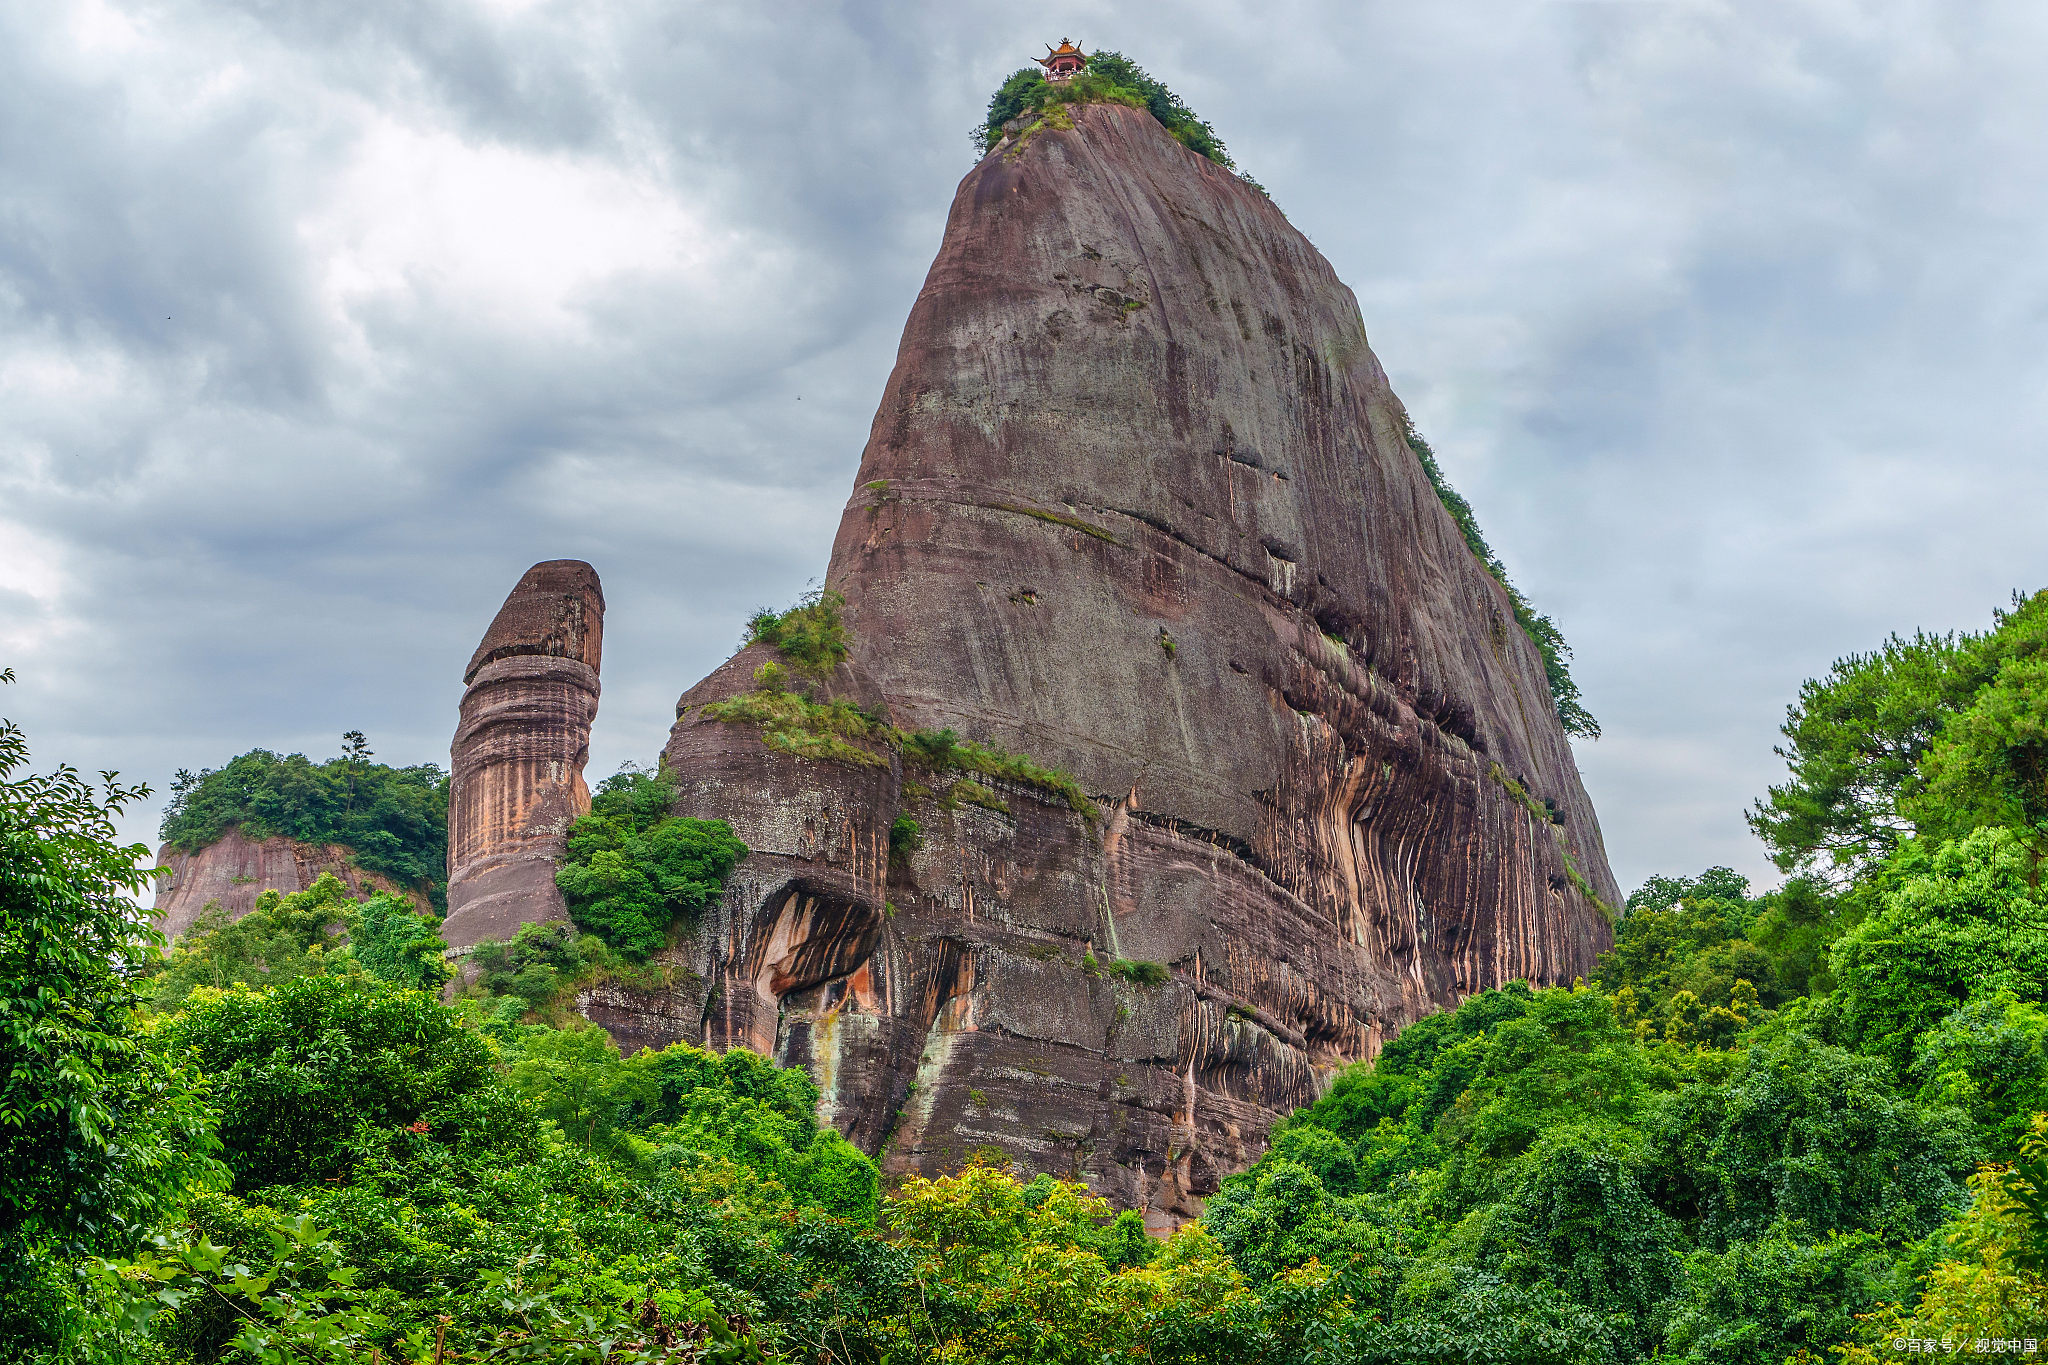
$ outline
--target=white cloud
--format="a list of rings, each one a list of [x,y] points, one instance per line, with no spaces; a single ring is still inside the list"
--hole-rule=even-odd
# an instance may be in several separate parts
[[[621,276],[686,276],[701,288],[716,286],[720,266],[732,266],[738,244],[728,232],[716,234],[657,180],[623,167],[509,146],[473,144],[445,129],[419,129],[377,116],[363,129],[352,156],[331,180],[321,203],[299,224],[304,252],[321,266],[321,295],[339,317],[395,300],[461,315],[468,324],[484,331],[549,329],[587,342],[589,318],[578,305],[586,294]]]

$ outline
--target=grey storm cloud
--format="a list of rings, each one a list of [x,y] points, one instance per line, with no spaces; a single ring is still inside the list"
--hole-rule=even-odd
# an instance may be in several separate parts
[[[1895,630],[1981,628],[2012,590],[2044,587],[2048,158],[2048,12],[2030,3],[1050,3],[1032,8],[960,3],[0,3],[0,656],[21,678],[1,699],[47,765],[61,760],[156,782],[259,745],[327,757],[357,727],[389,762],[444,761],[464,659],[518,572],[539,558],[586,557],[603,573],[611,614],[593,772],[657,752],[678,694],[731,650],[749,608],[786,602],[821,572],[867,428],[990,90],[1042,44],[1064,36],[1124,51],[1180,91],[1356,289],[1378,354],[1522,588],[1563,626],[1604,739],[1576,746],[1622,883],[1724,863],[1767,874],[1741,813],[1779,774],[1774,731],[1801,681]]]

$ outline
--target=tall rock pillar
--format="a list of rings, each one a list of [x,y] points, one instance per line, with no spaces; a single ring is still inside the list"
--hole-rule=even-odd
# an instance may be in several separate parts
[[[590,728],[599,704],[604,601],[597,571],[582,561],[560,560],[537,564],[521,576],[466,668],[460,722],[451,747],[452,782],[448,828],[448,915],[441,934],[456,949],[511,937],[521,925],[568,917],[553,877],[572,821],[591,807],[584,777]]]

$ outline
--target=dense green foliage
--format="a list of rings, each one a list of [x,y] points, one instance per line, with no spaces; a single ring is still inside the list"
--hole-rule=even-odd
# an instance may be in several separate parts
[[[437,918],[420,913],[408,900],[384,891],[357,903],[337,876],[323,873],[306,891],[286,895],[272,888],[258,897],[250,912],[232,923],[218,903],[210,903],[170,950],[168,961],[148,964],[150,1006],[158,1012],[176,1011],[198,986],[274,985],[308,976],[363,973],[395,984],[423,989],[436,989],[451,977]]]
[[[637,962],[664,946],[672,923],[690,924],[717,899],[725,877],[748,851],[726,822],[672,816],[674,785],[657,775],[630,770],[605,780],[593,798],[591,812],[571,825],[567,855],[555,876],[578,926],[595,934]]]
[[[1507,594],[1514,620],[1539,651],[1556,713],[1566,734],[1596,739],[1601,735],[1599,724],[1582,704],[1580,690],[1568,671],[1571,649],[1550,617],[1539,614],[1509,579],[1505,567],[1484,538],[1469,502],[1450,485],[1429,445],[1410,422],[1406,428],[1406,443],[1419,461],[1444,507],[1451,515],[1469,549]]]
[[[1488,992],[1402,1033],[1374,1066],[1354,1069],[1278,1134],[1271,1155],[1212,1200],[1205,1222],[1253,1281],[1316,1261],[1333,1268],[1374,1320],[1354,1324],[1356,1359],[1558,1359],[1568,1337],[1576,1360],[1639,1360],[1658,1352],[1690,1358],[1778,1361],[1800,1349],[1824,1350],[1853,1326],[1849,1315],[1902,1288],[1893,1266],[1958,1208],[1982,1137],[1957,1109],[1897,1094],[1884,1064],[1798,1033],[1728,1051],[1662,1038],[1631,1024],[1610,994],[1583,988]],[[1786,1299],[1767,1321],[1754,1316],[1767,1295]],[[1804,1266],[1789,1285],[1768,1267]],[[1719,1352],[1738,1336],[1749,1345],[1733,1357]]]
[[[221,1132],[236,1180],[230,1193],[197,1193],[136,1286],[183,1286],[169,1310],[108,1316],[129,1331],[99,1344],[196,1362],[235,1359],[251,1312],[276,1339],[314,1350],[312,1360],[366,1359],[369,1345],[426,1359],[439,1323],[448,1361],[494,1358],[519,1343],[547,1343],[546,1359],[580,1359],[578,1340],[627,1339],[630,1359],[663,1357],[660,1338],[734,1340],[730,1359],[757,1359],[763,1344],[807,1360],[868,1287],[886,1291],[904,1258],[871,1238],[879,1183],[872,1163],[815,1120],[817,1093],[807,1079],[738,1050],[721,1057],[680,1046],[623,1059],[600,1030],[477,1024],[472,1013],[364,978],[307,978],[263,991],[201,992],[164,1031],[162,1046],[196,1057],[216,1079]],[[230,1271],[279,1254],[328,1264],[299,1295],[321,1299],[333,1353],[321,1353],[316,1323],[293,1323]],[[825,1273],[838,1278],[822,1300],[812,1286]],[[221,1247],[212,1270],[194,1248]]]
[[[1906,1066],[1917,1039],[1966,1001],[2006,993],[2039,1000],[2048,984],[2048,898],[2033,875],[2036,860],[2021,836],[2003,827],[1986,827],[1931,849],[1919,841],[1902,847],[1887,870],[1895,886],[1883,895],[1876,912],[1843,935],[1831,948],[1832,967],[1838,981],[1839,1032],[1862,1048]]]
[[[397,1131],[417,1124],[474,1125],[499,1095],[488,1042],[425,992],[382,990],[342,978],[305,978],[259,992],[239,986],[192,1001],[164,1028],[166,1051],[190,1055],[214,1082],[223,1141],[237,1192],[283,1184],[320,1183],[343,1170],[353,1158],[350,1145],[366,1133]]]
[[[1211,125],[1194,114],[1178,96],[1118,51],[1089,54],[1084,72],[1063,82],[1047,82],[1042,70],[1034,65],[1012,73],[991,97],[985,121],[972,132],[977,150],[985,152],[1001,140],[1003,124],[1028,113],[1041,112],[1063,103],[1106,101],[1123,103],[1146,110],[1183,145],[1226,168],[1235,168]]]
[[[514,1022],[528,1011],[540,1009],[570,986],[590,976],[603,964],[596,957],[604,942],[594,934],[579,934],[573,927],[557,922],[523,925],[510,942],[482,942],[473,950],[469,961],[477,970],[477,986],[486,996],[524,1002],[525,1009],[506,1016]]]
[[[1992,630],[1981,634],[1892,636],[1878,650],[1838,660],[1826,676],[1805,683],[1783,726],[1790,779],[1753,807],[1750,823],[1782,869],[1812,871],[1846,887],[1875,870],[1910,836],[1944,841],[1986,824],[2008,829],[2037,856],[2048,851],[2048,618],[2048,592],[2015,598],[2011,610],[1996,613]]]
[[[358,906],[348,933],[348,945],[354,956],[374,978],[415,989],[435,990],[455,974],[444,958],[447,946],[439,935],[439,920],[419,912],[408,900],[380,891]]]
[[[237,825],[251,840],[283,835],[306,843],[333,843],[348,846],[357,866],[386,875],[400,885],[426,891],[437,908],[444,906],[448,780],[437,765],[427,764],[401,769],[374,763],[360,733],[348,734],[346,754],[317,765],[302,754],[281,756],[263,749],[250,750],[219,769],[179,770],[159,833],[168,844],[189,853],[200,851]]]
[[[1564,1363],[1875,1365],[1905,1339],[1973,1343],[2048,1338],[2048,923],[2033,624],[2041,597],[2018,604],[1988,636],[1907,644],[1806,688],[1787,728],[1792,779],[1758,818],[1807,875],[1760,896],[1730,868],[1652,879],[1636,892],[1592,980],[1544,990],[1516,982],[1411,1025],[1275,1130],[1269,1151],[1163,1244],[1078,1185],[984,1163],[884,1192],[876,1166],[819,1119],[812,1080],[739,1049],[719,1056],[681,1045],[629,1056],[562,1006],[577,984],[637,968],[599,933],[543,924],[474,953],[479,979],[455,1004],[442,1003],[434,923],[392,896],[354,906],[335,879],[194,932],[142,991],[150,939],[128,898],[142,883],[108,823],[129,792],[98,797],[69,773],[18,780],[19,733],[0,726],[0,1040],[8,1070],[0,1120],[0,1345],[15,1359],[194,1365],[248,1361],[481,1360],[903,1362]],[[741,848],[661,836],[674,793],[636,771],[604,783],[579,867],[614,852],[644,880],[643,928],[702,907]],[[943,731],[892,738],[916,772],[977,771],[978,752]],[[1089,959],[1085,969],[1164,991],[1172,975],[1156,963]],[[911,820],[892,832],[897,855],[912,857],[921,834]]]
[[[160,940],[130,898],[149,880],[138,868],[148,849],[115,843],[114,818],[148,789],[121,786],[115,773],[105,773],[100,791],[67,766],[47,775],[17,774],[28,758],[26,738],[12,723],[0,720],[0,1357],[15,1359],[65,1348],[80,1329],[66,1262],[85,1255],[127,1253],[180,1202],[187,1183],[211,1178],[214,1140],[202,1082],[174,1056],[150,1048],[135,1015],[132,976]]]

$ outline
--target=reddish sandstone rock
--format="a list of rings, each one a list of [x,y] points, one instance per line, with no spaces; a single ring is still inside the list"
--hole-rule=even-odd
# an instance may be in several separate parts
[[[571,821],[589,810],[590,796],[583,778],[590,728],[598,707],[604,601],[597,573],[585,562],[565,560],[538,563],[521,578],[491,625],[465,671],[460,723],[451,748],[448,909],[441,934],[453,949],[510,938],[522,924],[566,918],[566,907],[553,879]]]
[[[248,913],[263,891],[274,889],[290,895],[306,890],[325,872],[340,877],[356,900],[365,900],[381,889],[411,898],[422,910],[428,906],[425,894],[401,887],[382,875],[361,870],[352,863],[350,848],[336,844],[305,844],[280,835],[256,841],[244,836],[239,826],[232,826],[214,843],[190,855],[167,844],[160,849],[157,861],[170,875],[158,878],[153,911],[154,922],[172,940],[184,933],[208,905],[217,901],[233,921]]]
[[[1349,289],[1264,195],[1174,141],[1143,111],[1098,104],[1073,110],[1073,126],[1007,139],[961,183],[938,257],[913,310],[834,546],[827,584],[844,594],[855,643],[826,691],[888,709],[899,726],[953,729],[1072,772],[1099,808],[1078,814],[1041,787],[983,777],[979,794],[886,752],[872,765],[801,760],[703,715],[702,704],[751,687],[756,648],[687,693],[664,759],[681,784],[677,813],[729,819],[751,849],[720,907],[672,957],[678,988],[638,1005],[618,990],[588,1002],[641,1039],[749,1046],[811,1068],[828,1118],[895,1173],[935,1171],[992,1145],[1031,1169],[1078,1175],[1160,1227],[1194,1215],[1223,1176],[1258,1159],[1271,1124],[1411,1020],[1514,978],[1563,983],[1591,969],[1612,935],[1595,897],[1618,901],[1595,818],[1550,702],[1540,657],[1429,486]],[[890,865],[887,832],[899,813],[919,822],[925,845]],[[1165,964],[1165,984],[1138,984],[1102,970],[1119,957]]]

